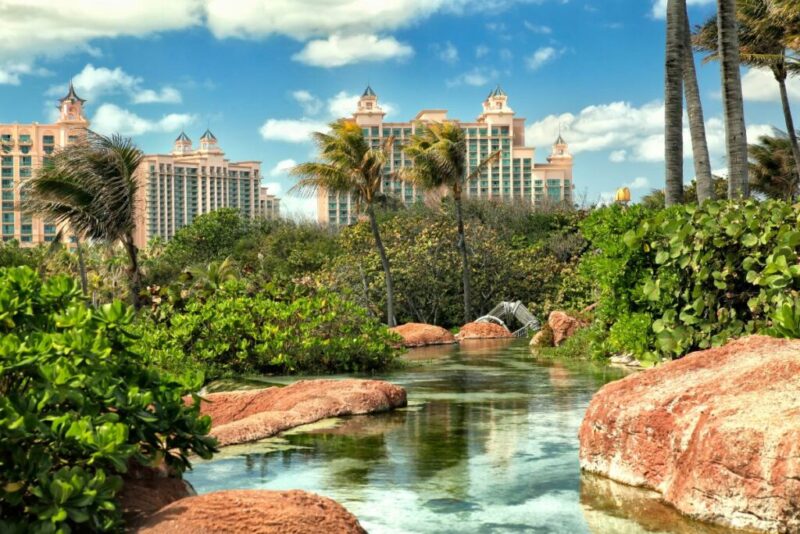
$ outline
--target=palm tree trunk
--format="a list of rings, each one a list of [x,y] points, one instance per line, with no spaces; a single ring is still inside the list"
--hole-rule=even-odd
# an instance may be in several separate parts
[[[376,218],[373,205],[370,203],[367,208],[368,217],[378,251],[382,264],[384,273],[386,290],[387,310],[387,324],[391,327],[396,326],[396,322],[394,312],[394,303],[393,284],[389,260],[385,250]]]
[[[454,199],[456,212],[458,239],[458,248],[460,252],[462,261],[462,278],[464,306],[464,325],[472,321],[471,306],[470,266],[466,242],[463,218],[461,191],[454,187]]]
[[[129,258],[129,264],[128,268],[130,293],[131,303],[136,310],[140,309],[141,303],[139,296],[141,289],[141,274],[138,263],[138,249],[134,243],[132,235],[127,235],[123,240],[124,245]]]
[[[784,70],[782,77],[776,73],[776,78],[779,84],[783,111],[786,127],[790,142],[798,178],[800,180],[800,149],[791,111],[786,84],[786,74]],[[795,197],[796,191],[792,191],[791,199]]]
[[[670,206],[683,203],[683,129],[682,125],[683,115],[683,73],[684,58],[683,47],[684,39],[682,35],[684,26],[681,13],[685,12],[685,0],[668,0],[666,40],[665,80],[665,206]]]
[[[88,296],[88,283],[86,267],[83,248],[79,236],[74,235],[75,240],[76,252],[78,260],[79,273],[81,282],[82,292],[84,296]]]
[[[749,194],[747,143],[740,70],[740,58],[738,32],[736,16],[736,0],[717,0],[718,8],[717,22],[718,34],[718,53],[720,58],[722,91],[724,113],[727,155],[729,171],[728,184],[728,199],[748,198]]]
[[[691,33],[688,14],[684,3],[683,16],[683,46],[684,50],[683,79],[692,145],[698,203],[702,204],[705,200],[714,200],[715,195],[705,128],[703,111],[691,42]]]

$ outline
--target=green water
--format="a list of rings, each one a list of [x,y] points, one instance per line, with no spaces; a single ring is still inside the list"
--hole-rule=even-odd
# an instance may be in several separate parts
[[[411,351],[408,367],[383,377],[407,388],[409,407],[392,413],[326,421],[253,444],[229,447],[210,461],[198,461],[187,477],[199,493],[231,488],[304,489],[333,498],[355,514],[370,533],[492,533],[525,532],[550,533],[723,532],[684,519],[650,494],[579,473],[577,431],[591,395],[605,383],[621,376],[618,371],[585,363],[570,363],[536,360],[522,342],[494,341]]]

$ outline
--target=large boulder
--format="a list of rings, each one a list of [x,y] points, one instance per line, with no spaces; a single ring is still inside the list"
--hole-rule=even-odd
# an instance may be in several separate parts
[[[207,534],[230,533],[267,534],[312,534],[323,533],[364,534],[365,530],[360,525],[357,519],[341,505],[330,499],[302,491],[226,490],[181,499],[163,508],[147,519],[137,532],[141,534]]]
[[[457,342],[452,333],[444,328],[433,325],[421,323],[408,323],[389,329],[403,337],[403,346],[411,348],[431,345],[452,344]]]
[[[800,532],[800,341],[751,336],[714,349],[693,353],[683,358],[605,385],[592,399],[580,429],[580,462],[583,469],[627,484],[655,490],[669,503],[690,517],[731,527],[755,529],[773,532]]]
[[[208,401],[202,404],[201,411],[212,418],[211,434],[217,438],[220,446],[231,445],[266,438],[295,427],[315,422],[325,418],[381,412],[404,406],[407,402],[405,389],[387,382],[376,380],[346,379],[342,380],[303,380],[284,387],[274,387],[263,389],[212,393],[203,397]]]
[[[463,326],[455,337],[459,341],[471,339],[488,339],[513,338],[513,334],[504,326],[495,323],[485,322],[472,322]]]
[[[150,516],[161,508],[177,500],[197,494],[190,483],[182,479],[179,474],[171,473],[163,462],[158,468],[142,466],[135,462],[130,462],[127,473],[123,476],[124,484],[117,497],[124,515],[126,523],[133,525],[140,523],[143,519]]]
[[[552,311],[548,318],[548,325],[553,334],[553,344],[558,347],[568,338],[575,334],[583,325],[579,320],[562,311]]]

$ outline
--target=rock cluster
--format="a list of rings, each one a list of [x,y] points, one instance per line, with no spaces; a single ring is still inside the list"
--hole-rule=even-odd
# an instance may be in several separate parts
[[[580,460],[582,469],[631,485],[652,489],[681,512],[696,519],[736,528],[746,528],[774,532],[800,532],[800,341],[751,336],[717,348],[693,353],[685,357],[605,385],[592,399],[580,429]]]

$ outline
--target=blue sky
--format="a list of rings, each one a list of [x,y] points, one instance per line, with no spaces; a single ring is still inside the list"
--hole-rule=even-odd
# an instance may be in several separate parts
[[[593,202],[628,184],[637,198],[663,182],[663,0],[169,0],[0,0],[0,122],[45,122],[52,119],[54,101],[72,78],[80,95],[89,100],[87,112],[96,130],[132,135],[146,152],[167,152],[182,127],[194,141],[209,126],[231,159],[260,159],[265,179],[284,199],[286,213],[313,214],[312,202],[285,195],[291,184],[284,168],[314,156],[307,134],[348,111],[368,82],[375,89],[391,120],[409,120],[422,108],[447,108],[450,117],[473,121],[487,92],[499,83],[508,94],[511,107],[528,120],[527,144],[537,147],[537,161],[543,161],[560,125],[574,152],[576,197]],[[766,72],[743,70],[747,121],[751,138],[783,125],[776,84]],[[698,66],[714,169],[725,169],[718,64]],[[693,24],[714,14],[714,0],[688,0]],[[800,82],[794,79],[789,86],[793,104],[800,102]],[[687,181],[693,176],[691,160],[686,157]]]

